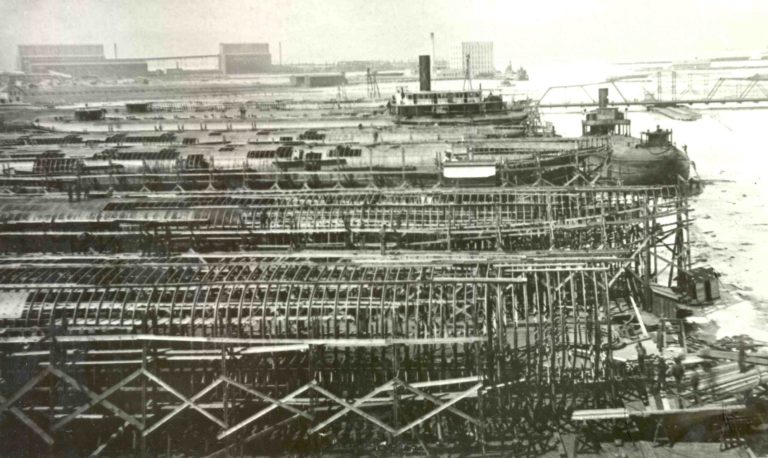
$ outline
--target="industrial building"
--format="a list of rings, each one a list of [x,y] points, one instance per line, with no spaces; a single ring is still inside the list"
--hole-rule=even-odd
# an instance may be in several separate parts
[[[57,44],[53,45],[18,45],[17,61],[18,69],[27,73],[34,73],[36,66],[44,66],[67,65],[82,63],[91,63],[105,60],[103,45],[97,44],[80,44],[72,45]]]
[[[123,60],[110,59],[97,62],[63,63],[35,63],[31,65],[30,73],[41,73],[56,72],[66,74],[77,77],[138,77],[148,75],[148,66],[145,61],[129,59]]]
[[[55,45],[18,45],[17,65],[20,70],[27,73],[46,73],[53,72],[62,73],[78,77],[92,76],[103,77],[130,77],[143,76],[148,73],[148,66],[146,61],[139,59],[106,59],[103,46],[99,44],[64,45],[57,44]]]
[[[270,71],[272,66],[268,43],[221,43],[219,46],[219,69],[224,74],[244,74],[266,72]]]
[[[457,47],[451,59],[451,67],[457,70],[461,70],[463,75],[466,71],[466,56],[469,55],[471,76],[475,76],[495,73],[493,54],[493,42],[462,42],[460,47]]]
[[[291,84],[295,86],[306,87],[330,87],[342,85],[346,83],[346,78],[344,73],[324,73],[320,74],[315,74],[295,75],[291,76]]]
[[[92,76],[101,77],[140,77],[156,71],[166,72],[191,71],[218,71],[223,74],[245,74],[269,72],[273,70],[268,43],[220,43],[218,54],[206,54],[190,56],[153,57],[122,59],[109,59],[105,57],[103,45],[60,45],[18,45],[17,68],[26,73],[44,73],[55,72],[80,77]]]

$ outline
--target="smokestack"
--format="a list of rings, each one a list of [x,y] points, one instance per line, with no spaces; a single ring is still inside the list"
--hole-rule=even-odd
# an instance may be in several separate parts
[[[435,43],[435,37],[434,32],[430,32],[430,35],[432,47],[432,55],[431,53],[432,64],[434,65],[436,64]],[[434,72],[434,68],[432,68],[430,72]]]
[[[279,65],[282,66],[282,46],[281,42],[278,43],[279,47]]]
[[[606,108],[608,104],[608,88],[599,88],[599,107],[602,108]]]
[[[118,57],[117,44],[115,43],[117,42],[113,43],[114,51],[114,59],[117,59]]]
[[[419,71],[420,91],[431,91],[431,79],[430,66],[431,64],[429,55],[419,55]]]

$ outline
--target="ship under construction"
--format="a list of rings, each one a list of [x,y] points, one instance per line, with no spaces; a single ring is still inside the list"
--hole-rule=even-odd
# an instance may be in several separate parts
[[[445,148],[445,140],[337,144],[308,146],[294,141],[245,143],[242,152],[227,142],[184,142],[179,134],[127,130],[104,138],[38,130],[3,135],[0,207],[0,439],[3,444],[24,444],[26,455],[252,456],[297,454],[394,455],[599,456],[617,440],[635,444],[629,453],[641,456],[648,444],[684,444],[693,433],[702,450],[739,450],[765,416],[765,385],[760,367],[768,362],[742,343],[733,349],[711,348],[692,337],[686,315],[719,297],[714,271],[694,266],[690,230],[694,222],[691,195],[699,189],[687,177],[687,155],[675,148],[667,131],[650,132],[642,141],[632,140],[621,113],[606,108],[607,93],[601,93],[601,107],[584,122],[585,136],[575,140],[529,133],[456,142],[438,158],[427,144]],[[635,155],[659,147],[679,166],[654,181],[613,174],[622,160],[613,153],[630,142]],[[418,126],[404,135],[433,132],[432,127]],[[416,115],[429,117],[433,110],[421,107]]]

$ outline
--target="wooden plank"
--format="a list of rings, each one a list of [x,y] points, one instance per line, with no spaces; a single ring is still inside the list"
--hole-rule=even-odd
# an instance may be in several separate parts
[[[184,336],[139,334],[112,334],[110,335],[85,335],[79,336],[73,335],[57,337],[57,341],[62,343],[109,342],[169,342],[202,343],[255,346],[264,344],[269,345],[275,345],[275,351],[281,351],[278,346],[285,345],[320,345],[342,347],[383,347],[395,345],[444,345],[483,342],[483,337],[442,337],[411,339],[405,338],[338,339],[263,339],[212,337]],[[41,337],[6,337],[0,339],[0,344],[40,343]]]
[[[699,352],[699,356],[703,358],[718,359],[724,359],[732,361],[739,361],[738,352],[718,350],[708,348]],[[747,354],[745,358],[745,362],[760,365],[768,365],[768,356],[754,355]]]
[[[571,421],[588,421],[618,419],[639,418],[650,418],[662,416],[666,416],[700,414],[722,414],[742,411],[746,409],[746,405],[742,404],[710,404],[696,407],[686,408],[662,409],[650,409],[642,411],[634,410],[628,410],[623,408],[605,409],[593,409],[577,410],[572,413]]]
[[[635,301],[633,297],[630,294],[629,299],[636,317],[641,328],[642,333],[644,337],[648,337],[649,335],[639,310]]]

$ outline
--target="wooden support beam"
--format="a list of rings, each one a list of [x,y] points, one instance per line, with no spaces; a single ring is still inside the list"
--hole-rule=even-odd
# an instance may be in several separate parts
[[[9,411],[13,415],[18,418],[21,422],[27,426],[45,442],[49,445],[53,445],[55,440],[36,423],[17,407],[11,407],[12,403],[8,403],[9,400],[0,395],[0,402],[9,406],[4,409]]]
[[[98,403],[115,415],[134,426],[140,431],[144,429],[144,424],[135,419],[134,416],[130,415],[112,403],[104,399],[100,399],[99,395],[98,395],[67,374],[55,367],[51,366],[49,368],[52,374],[63,380],[74,388],[82,392],[92,400],[99,399]]]
[[[427,420],[452,406],[468,396],[476,393],[483,386],[479,383],[447,402],[439,405],[440,406],[428,413],[423,415],[410,423],[397,430],[394,434],[396,436],[405,432]]]
[[[96,397],[92,398],[87,402],[77,408],[71,413],[52,426],[51,430],[55,431],[61,428],[75,419],[80,415],[99,403],[119,390],[142,374],[141,369],[138,369]]]
[[[142,372],[144,376],[151,380],[182,401],[186,405],[197,411],[207,418],[221,427],[224,428],[228,425],[224,421],[217,418],[204,409],[199,406],[193,401],[187,398],[161,379],[147,370],[143,370]]]
[[[279,407],[277,404],[273,404],[256,413],[236,424],[222,431],[217,435],[217,439],[221,440],[240,430],[273,410]],[[315,382],[310,382],[297,389],[280,399],[283,404],[293,399],[300,394],[314,387]]]
[[[146,437],[159,428],[164,424],[188,407],[192,407],[200,399],[223,382],[223,378],[219,377],[186,401],[182,402],[182,404],[174,408],[174,410],[170,412],[142,432],[143,436]]]
[[[319,424],[314,426],[307,431],[312,434],[317,432],[329,425],[347,413],[354,411],[353,408],[358,408],[380,393],[392,389],[394,385],[392,380],[378,387],[362,397],[357,399],[350,407],[344,407],[341,411],[337,412]]]

